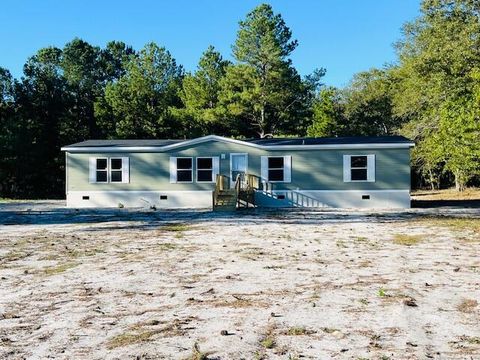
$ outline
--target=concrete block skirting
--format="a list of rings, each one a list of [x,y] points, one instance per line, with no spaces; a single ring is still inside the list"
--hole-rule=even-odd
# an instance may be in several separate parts
[[[287,190],[277,190],[272,192],[257,191],[255,195],[255,200],[257,205],[263,207],[322,207],[345,208],[410,208],[410,190],[341,190],[301,190],[293,191]]]
[[[212,208],[212,191],[206,191],[69,191],[67,194],[67,207],[76,208],[110,208],[122,206],[128,208],[137,208],[154,206],[158,208]]]
[[[410,208],[410,190],[344,190],[340,191],[334,190],[276,190],[274,191],[258,191],[254,194],[257,207],[302,207],[365,208]],[[212,208],[212,191],[198,191],[71,191],[67,193],[67,206],[74,208],[113,208],[121,206],[130,208],[154,206],[158,208],[170,209],[179,208]]]

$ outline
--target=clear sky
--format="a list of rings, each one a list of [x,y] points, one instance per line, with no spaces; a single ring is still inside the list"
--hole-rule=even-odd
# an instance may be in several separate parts
[[[139,50],[147,42],[153,41],[167,48],[181,65],[188,70],[194,70],[201,54],[211,43],[227,58],[231,58],[231,45],[235,39],[239,21],[252,9],[262,1],[246,0],[76,0],[3,0],[0,13],[0,65],[10,70],[15,77],[21,77],[24,61],[40,48],[51,45],[60,47],[75,37],[79,37],[94,45],[103,46],[110,40],[121,40]],[[395,53],[392,45],[401,35],[401,25],[418,16],[419,0],[269,0],[275,11],[281,13],[300,45],[292,55],[293,63],[303,76],[318,67],[324,67],[328,70],[324,81],[330,85],[345,86],[354,73],[395,61]]]

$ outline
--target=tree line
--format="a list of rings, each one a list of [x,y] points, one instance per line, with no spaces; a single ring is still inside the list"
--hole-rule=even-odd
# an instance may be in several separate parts
[[[480,38],[479,6],[472,0],[423,0],[420,17],[404,26],[404,35],[397,44],[398,60],[395,64],[357,74],[346,88],[329,87],[321,82],[326,70],[321,68],[302,78],[289,57],[298,45],[282,17],[266,4],[259,5],[240,22],[236,40],[232,47],[233,61],[226,60],[213,46],[208,47],[202,55],[195,71],[187,73],[167,49],[151,42],[138,51],[122,42],[112,40],[102,49],[76,37],[62,48],[50,47],[41,49],[26,61],[21,79],[14,79],[7,69],[0,69],[0,197],[62,197],[64,190],[64,156],[59,150],[61,146],[87,139],[150,138],[190,138],[210,134],[242,138],[276,136],[342,136],[403,134],[418,142],[413,154],[414,166],[421,182],[436,187],[456,184],[459,189],[478,181],[479,165]]]

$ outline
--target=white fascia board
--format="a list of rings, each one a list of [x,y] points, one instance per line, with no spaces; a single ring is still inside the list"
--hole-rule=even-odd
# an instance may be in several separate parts
[[[337,150],[346,149],[375,149],[408,148],[415,146],[414,142],[404,143],[390,143],[358,144],[336,144],[302,145],[275,145],[271,146],[261,145],[240,140],[227,138],[215,135],[206,136],[169,145],[163,146],[146,146],[100,147],[62,147],[61,151],[90,153],[95,152],[163,152],[182,147],[186,147],[197,144],[209,141],[216,141],[226,143],[231,143],[255,148],[265,150],[304,150],[327,149]]]

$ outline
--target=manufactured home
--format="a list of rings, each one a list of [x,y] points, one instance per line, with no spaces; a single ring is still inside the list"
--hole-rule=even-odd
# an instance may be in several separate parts
[[[409,140],[400,136],[369,137],[307,138],[279,138],[240,140],[210,135],[190,140],[90,140],[62,147],[66,157],[66,198],[68,207],[82,208],[89,207],[132,207],[233,209],[237,207],[320,207],[355,208],[410,208],[410,149],[415,145]]]

